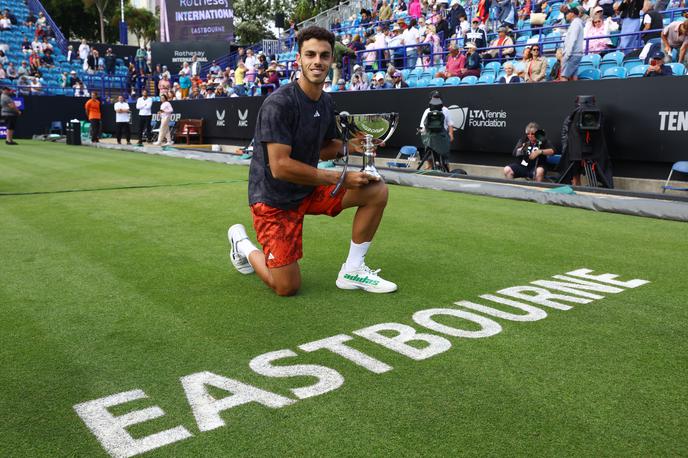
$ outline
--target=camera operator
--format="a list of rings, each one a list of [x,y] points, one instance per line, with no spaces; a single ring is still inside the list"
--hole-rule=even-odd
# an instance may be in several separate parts
[[[538,182],[542,182],[545,174],[545,158],[541,156],[549,156],[554,154],[554,150],[551,144],[537,123],[531,122],[525,127],[525,136],[518,141],[512,153],[517,159],[517,161],[504,167],[504,176],[509,179],[520,178],[532,178]]]
[[[431,154],[429,157],[425,156],[421,159],[428,162],[426,168],[435,168],[434,160],[439,160],[440,164],[446,164],[449,158],[450,146],[454,139],[453,125],[448,108],[444,106],[438,91],[432,91],[429,105],[424,112],[421,119],[419,129],[425,147],[430,149],[439,156],[435,158]]]

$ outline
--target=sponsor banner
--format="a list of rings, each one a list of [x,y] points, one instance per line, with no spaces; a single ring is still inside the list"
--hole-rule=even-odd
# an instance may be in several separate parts
[[[227,43],[220,41],[178,41],[167,43],[153,43],[151,47],[153,64],[167,65],[169,71],[175,74],[179,72],[184,62],[191,64],[193,56],[197,56],[197,60],[203,65],[225,56],[235,49]]]
[[[161,22],[160,35],[162,42],[199,39],[206,40],[216,40],[228,42],[234,40],[233,24],[234,12],[230,0],[160,0],[160,18]]]

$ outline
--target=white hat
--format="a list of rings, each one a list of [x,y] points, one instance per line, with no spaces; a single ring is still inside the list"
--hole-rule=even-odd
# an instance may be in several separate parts
[[[361,65],[357,64],[353,66],[353,71],[355,72],[360,69],[362,69]]]
[[[451,0],[450,6],[451,4],[451,6],[458,5],[460,3],[459,0]]]
[[[380,72],[378,72],[375,76],[375,80],[384,79],[385,77],[384,73]]]

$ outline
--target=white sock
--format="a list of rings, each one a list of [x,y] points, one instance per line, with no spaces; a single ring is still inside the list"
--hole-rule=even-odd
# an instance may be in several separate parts
[[[359,244],[351,241],[349,254],[345,264],[346,270],[353,270],[358,268],[364,263],[364,259],[370,246],[371,242],[366,242]]]
[[[237,243],[237,248],[240,253],[247,258],[249,257],[250,253],[259,249],[252,243],[250,239],[246,238],[247,239],[242,240]]]

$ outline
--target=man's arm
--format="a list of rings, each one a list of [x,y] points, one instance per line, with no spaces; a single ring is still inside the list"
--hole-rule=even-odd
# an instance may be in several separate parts
[[[333,185],[337,183],[340,176],[340,172],[321,169],[316,168],[302,162],[292,159],[290,156],[292,150],[291,146],[277,143],[268,143],[267,147],[270,169],[273,177],[280,180],[297,184],[314,186],[327,185]],[[358,188],[368,184],[371,180],[367,175],[361,172],[348,171],[343,185],[347,188]]]
[[[335,159],[340,156],[341,151],[342,153],[343,142],[338,139],[330,139],[325,142],[321,148],[320,153],[320,160],[328,160]]]
[[[683,63],[686,53],[688,50],[688,42],[685,42],[685,40],[679,51],[678,60],[678,62]]]

